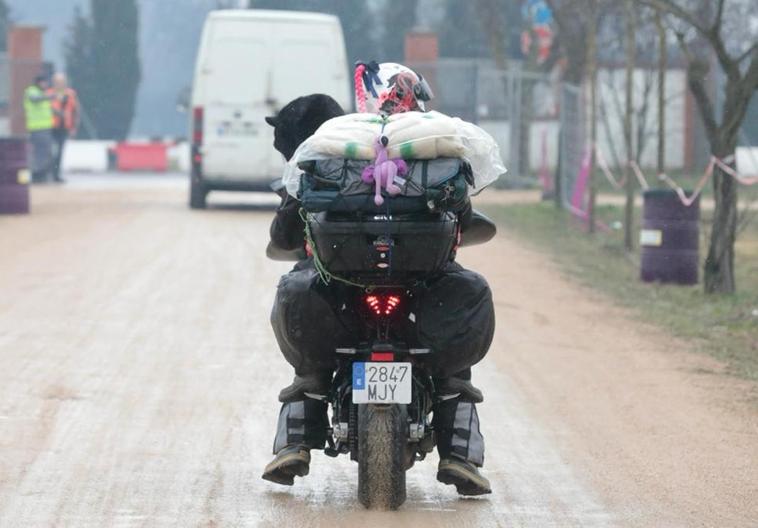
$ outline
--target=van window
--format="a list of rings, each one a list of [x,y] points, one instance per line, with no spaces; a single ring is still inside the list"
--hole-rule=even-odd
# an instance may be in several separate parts
[[[209,102],[222,102],[230,104],[249,104],[262,102],[265,98],[266,82],[262,82],[261,75],[265,75],[269,67],[266,44],[262,40],[240,37],[225,37],[213,39],[210,49],[206,80],[206,96]]]

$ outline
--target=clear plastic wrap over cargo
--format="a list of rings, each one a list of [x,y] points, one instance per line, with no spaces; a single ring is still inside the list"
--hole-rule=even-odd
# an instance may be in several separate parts
[[[388,140],[387,149],[390,158],[401,158],[407,160],[425,160],[445,157],[465,159],[471,166],[475,178],[469,194],[476,194],[495,181],[506,172],[497,143],[489,134],[474,124],[433,111],[400,113],[385,117],[376,114],[358,113],[337,117],[323,123],[315,133],[301,144],[285,167],[282,180],[290,195],[298,196],[301,170],[299,166],[303,162],[337,158],[357,160],[373,160],[376,156],[375,146],[379,137],[386,136]]]

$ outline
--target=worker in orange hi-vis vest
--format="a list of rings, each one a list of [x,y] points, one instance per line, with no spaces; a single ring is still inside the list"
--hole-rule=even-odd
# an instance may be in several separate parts
[[[70,137],[75,136],[79,122],[79,106],[76,92],[68,86],[65,74],[59,72],[53,76],[53,87],[49,89],[48,94],[51,98],[51,103],[54,115],[54,124],[52,132],[55,148],[54,153],[53,176],[56,182],[64,182],[60,175],[62,155],[66,140]]]

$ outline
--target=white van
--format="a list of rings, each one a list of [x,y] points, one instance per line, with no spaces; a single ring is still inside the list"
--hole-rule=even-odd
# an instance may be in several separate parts
[[[192,118],[190,134],[192,141],[192,158],[190,208],[205,208],[207,193],[212,190],[260,191],[269,189],[271,181],[282,174],[283,158],[273,147],[273,129],[263,120],[267,116],[274,115],[286,104],[297,97],[313,93],[323,93],[332,96],[347,110],[352,104],[346,54],[341,26],[338,18],[330,15],[290,11],[252,10],[223,10],[211,12],[206,19],[197,56],[191,100]]]

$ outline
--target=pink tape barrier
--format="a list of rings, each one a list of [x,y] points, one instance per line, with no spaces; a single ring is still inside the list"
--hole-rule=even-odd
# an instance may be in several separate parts
[[[589,147],[588,147],[583,157],[580,167],[579,173],[577,177],[572,195],[571,205],[575,210],[584,211],[584,198],[586,191],[590,173],[590,160],[591,152]]]
[[[605,158],[600,150],[596,148],[596,158],[598,166],[607,179],[611,184],[611,185],[617,189],[622,189],[626,183],[626,176],[623,176],[620,180],[616,179],[611,170]]]
[[[743,185],[753,185],[758,184],[758,176],[743,176],[727,164],[734,159],[732,155],[724,160],[712,156],[704,173],[698,181],[692,194],[688,197],[683,189],[667,175],[663,173],[658,176],[660,180],[664,182],[676,192],[682,204],[688,207],[695,202],[713,173],[715,166],[719,167],[722,171],[732,177],[739,183]],[[620,179],[615,177],[601,151],[597,150],[596,155],[598,166],[612,186],[618,189],[622,189],[626,182],[626,176]],[[649,186],[644,174],[636,161],[630,159],[629,164],[642,190],[648,190]]]
[[[626,183],[627,179],[626,175],[619,179],[614,176],[606,160],[601,151],[597,150],[596,155],[598,166],[609,182],[617,189],[623,189]],[[649,189],[649,185],[638,164],[634,160],[630,160],[628,164],[642,189],[645,190]]]
[[[633,160],[629,162],[634,174],[638,181],[638,182],[643,190],[648,190],[649,186],[647,181],[641,169],[637,163]]]
[[[591,149],[589,145],[582,160],[577,178],[572,195],[572,199],[568,209],[573,215],[585,221],[585,224],[589,219],[589,213],[585,204],[584,198],[586,193],[590,175],[590,163]],[[596,220],[594,225],[604,232],[608,232],[612,231],[610,227],[600,221]]]
[[[711,156],[708,166],[696,185],[692,195],[688,197],[682,188],[668,176],[664,172],[658,177],[676,192],[680,200],[684,206],[689,207],[695,202],[713,173],[715,167],[718,166],[723,172],[732,177],[739,183],[745,185],[753,185],[758,183],[758,176],[747,176],[741,175],[734,169],[727,164],[734,159],[731,155],[724,160]]]
[[[726,163],[730,162],[734,160],[734,156],[730,156],[724,160],[721,160],[715,157],[712,158],[716,164],[723,171],[737,180],[741,184],[750,186],[758,183],[758,176],[747,176],[741,175],[734,169]]]

